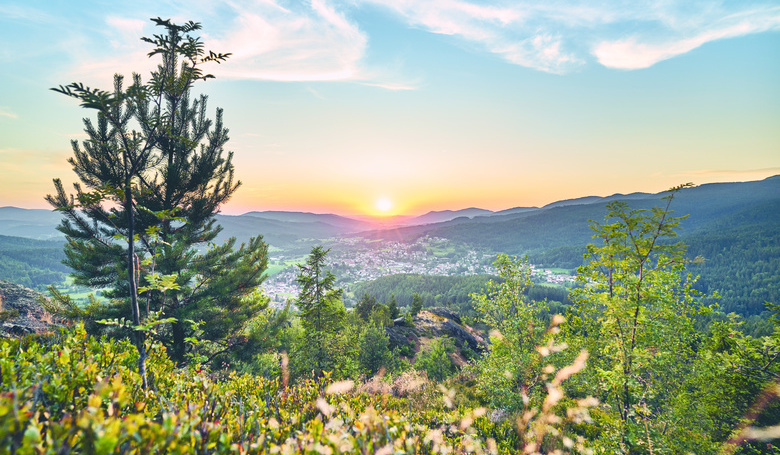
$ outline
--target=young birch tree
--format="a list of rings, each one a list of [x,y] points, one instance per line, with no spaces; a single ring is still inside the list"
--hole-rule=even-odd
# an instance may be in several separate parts
[[[686,245],[674,241],[681,222],[687,217],[675,217],[670,207],[674,196],[689,184],[673,188],[664,199],[664,206],[645,210],[631,209],[626,202],[617,201],[607,204],[606,223],[592,223],[595,236],[602,243],[589,245],[585,258],[590,261],[578,270],[578,278],[583,287],[575,293],[574,318],[570,326],[577,338],[573,342],[583,345],[591,354],[593,379],[602,389],[601,401],[609,404],[618,415],[619,445],[630,454],[635,448],[652,442],[657,428],[663,427],[668,403],[690,364],[695,335],[692,316],[698,309],[696,300],[698,293],[693,289],[694,279],[685,273],[687,260],[685,256]]]

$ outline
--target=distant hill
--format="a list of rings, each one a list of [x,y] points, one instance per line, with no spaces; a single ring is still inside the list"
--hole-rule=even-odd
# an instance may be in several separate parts
[[[542,208],[560,207],[574,205],[584,205],[597,203],[604,203],[615,200],[638,200],[650,198],[656,196],[650,193],[634,193],[626,195],[618,193],[613,195],[605,197],[593,196],[589,196],[565,200],[557,201],[546,205]]]
[[[734,311],[746,315],[763,313],[765,301],[780,303],[780,176],[774,176],[761,181],[707,184],[683,190],[676,195],[671,207],[677,216],[689,215],[682,225],[679,240],[689,245],[689,257],[702,256],[707,260],[703,265],[691,266],[691,272],[702,276],[697,287],[706,292],[718,291],[722,297],[718,302],[724,312]],[[464,218],[436,224],[401,228],[390,231],[378,231],[362,234],[373,239],[389,238],[412,241],[422,236],[438,237],[464,243],[472,247],[489,251],[528,256],[532,263],[573,269],[581,263],[586,244],[593,242],[590,220],[603,221],[606,214],[606,203],[613,200],[625,200],[633,209],[649,209],[662,203],[663,194],[636,194],[597,198],[582,198],[523,212],[468,219]]]
[[[334,225],[322,220],[314,221],[316,217],[300,217],[311,221],[287,221],[262,217],[250,214],[245,214],[240,216],[220,215],[216,216],[217,223],[222,226],[223,230],[217,238],[218,243],[230,237],[236,237],[238,241],[243,242],[254,236],[263,235],[264,240],[271,245],[281,248],[292,248],[298,246],[304,248],[308,245],[314,245],[316,239],[325,239],[363,230],[359,221],[351,225],[345,222],[339,222]],[[373,225],[364,224],[366,229]]]
[[[612,200],[625,200],[634,209],[647,209],[660,204],[663,193],[655,194],[636,193],[628,195],[618,194],[606,197],[589,197],[557,202],[541,208],[534,208],[471,218],[465,218],[427,225],[411,226],[385,231],[376,231],[364,234],[373,238],[389,237],[410,240],[426,235],[464,242],[481,248],[514,254],[533,254],[556,248],[583,245],[591,240],[590,220],[602,221],[606,213],[605,205]],[[678,193],[671,208],[678,215],[689,215],[683,226],[685,232],[711,229],[722,223],[740,223],[737,219],[729,218],[747,209],[780,199],[780,175],[760,181],[737,183],[725,183],[707,184],[684,190]],[[775,214],[757,213],[755,222],[771,222]]]
[[[530,211],[536,210],[539,208],[537,207],[514,207],[516,208],[512,208],[494,212],[494,215],[509,215],[517,213],[522,213]]]
[[[7,207],[0,207],[0,235],[23,237],[43,240],[59,238],[64,239],[64,235],[55,229],[61,218],[61,214],[52,210],[38,209],[27,209],[5,206]]]
[[[217,214],[217,222],[223,226],[222,239],[233,236],[243,241],[261,233],[270,244],[284,248],[299,243],[303,239],[321,239],[362,232],[369,232],[368,236],[378,238],[385,236],[415,238],[421,235],[431,235],[461,241],[481,247],[511,253],[533,253],[587,242],[590,238],[589,220],[603,219],[605,203],[614,200],[626,200],[635,208],[648,208],[659,204],[662,194],[634,193],[628,195],[618,194],[604,197],[592,196],[558,201],[542,207],[517,207],[495,212],[479,208],[433,211],[417,217],[398,219],[395,225],[377,229],[377,223],[337,215],[282,211],[255,211],[236,216]],[[722,183],[706,184],[679,192],[672,208],[678,213],[691,215],[684,225],[686,230],[705,229],[712,223],[722,221],[727,215],[778,197],[780,190],[780,175],[760,181],[737,183]],[[3,206],[0,210],[0,235],[42,239],[54,239],[63,237],[56,229],[61,215],[49,210],[34,210]]]
[[[633,193],[601,197],[591,196],[554,202],[543,207],[518,207],[496,212],[477,208],[433,212],[411,219],[394,219],[395,226],[378,229],[373,222],[336,215],[277,211],[251,212],[239,216],[217,215],[217,221],[223,228],[218,241],[234,236],[241,242],[261,233],[270,245],[301,255],[324,239],[348,235],[397,241],[413,241],[425,235],[448,239],[485,252],[528,255],[532,263],[572,269],[581,263],[585,245],[592,242],[591,220],[603,221],[608,201],[625,200],[633,209],[647,209],[660,205],[663,194]],[[724,310],[750,314],[762,313],[765,301],[780,302],[780,175],[759,181],[705,184],[679,192],[671,207],[677,215],[689,215],[682,225],[679,239],[690,245],[689,251],[692,256],[700,255],[707,259],[704,265],[692,267],[692,272],[702,275],[699,286],[706,291],[718,290],[724,297],[720,304]],[[61,265],[63,236],[55,229],[61,217],[55,211],[1,207],[0,212],[0,237],[0,248],[0,277],[34,287],[61,280],[65,268]],[[53,239],[53,242],[31,243],[29,239]]]
[[[432,211],[420,216],[411,218],[402,222],[401,224],[406,226],[415,225],[421,225],[444,222],[463,217],[468,218],[473,218],[477,216],[489,216],[494,214],[494,212],[489,210],[477,208],[466,208],[468,209],[454,210]]]
[[[318,214],[307,212],[269,211],[253,211],[241,215],[271,220],[294,223],[320,223],[338,228],[346,233],[351,232],[356,232],[372,228],[376,225],[366,221],[358,220],[334,214]]]

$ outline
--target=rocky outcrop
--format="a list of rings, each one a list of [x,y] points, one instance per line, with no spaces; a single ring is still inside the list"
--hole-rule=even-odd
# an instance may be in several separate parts
[[[46,299],[43,295],[33,290],[14,283],[0,280],[0,315],[3,315],[0,324],[0,337],[18,337],[34,333],[41,333],[47,331],[52,324],[52,317],[42,306],[41,299]]]
[[[484,352],[487,348],[487,344],[478,332],[462,324],[461,318],[454,312],[445,308],[427,308],[413,318],[411,325],[405,324],[401,319],[394,321],[394,326],[385,328],[392,348],[401,348],[414,346],[414,351],[418,351],[422,341],[442,337],[448,337],[452,339],[456,347],[461,351],[467,348],[474,352]]]
[[[453,311],[445,308],[436,307],[430,308],[426,310],[427,312],[443,318],[449,319],[457,324],[462,324],[462,321],[459,315]]]

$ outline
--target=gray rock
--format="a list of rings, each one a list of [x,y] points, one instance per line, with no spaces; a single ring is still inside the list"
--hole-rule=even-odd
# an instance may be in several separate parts
[[[394,326],[385,328],[392,348],[413,344],[418,349],[420,338],[427,338],[448,337],[452,338],[457,348],[461,350],[467,347],[474,352],[484,352],[487,348],[486,342],[472,329],[463,325],[460,316],[447,308],[430,308],[422,311],[413,318],[413,323],[411,327],[405,325],[402,317],[394,321]]]
[[[0,337],[18,337],[34,333],[41,333],[47,331],[52,324],[52,316],[42,307],[41,300],[46,298],[40,293],[17,284],[6,281],[0,280],[0,311],[15,314],[14,316],[0,324]]]
[[[462,323],[461,319],[459,315],[453,311],[445,308],[437,307],[426,309],[426,311],[444,318],[449,319],[460,325]]]

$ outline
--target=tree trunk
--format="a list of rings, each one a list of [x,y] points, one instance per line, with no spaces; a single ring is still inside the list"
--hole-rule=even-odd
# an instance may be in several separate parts
[[[185,337],[186,333],[185,332],[184,321],[180,318],[177,317],[175,322],[171,324],[172,334],[171,358],[177,365],[181,365],[183,363],[185,356]]]
[[[129,178],[125,185],[125,192],[126,208],[128,215],[128,251],[127,255],[128,271],[128,281],[133,325],[138,328],[141,324],[140,317],[140,310],[138,300],[136,274],[137,276],[136,260],[134,248],[134,237],[135,233],[132,191]],[[133,335],[134,343],[139,354],[138,367],[138,372],[142,379],[142,387],[147,390],[148,387],[146,365],[146,360],[148,356],[145,347],[145,333],[137,329]]]

